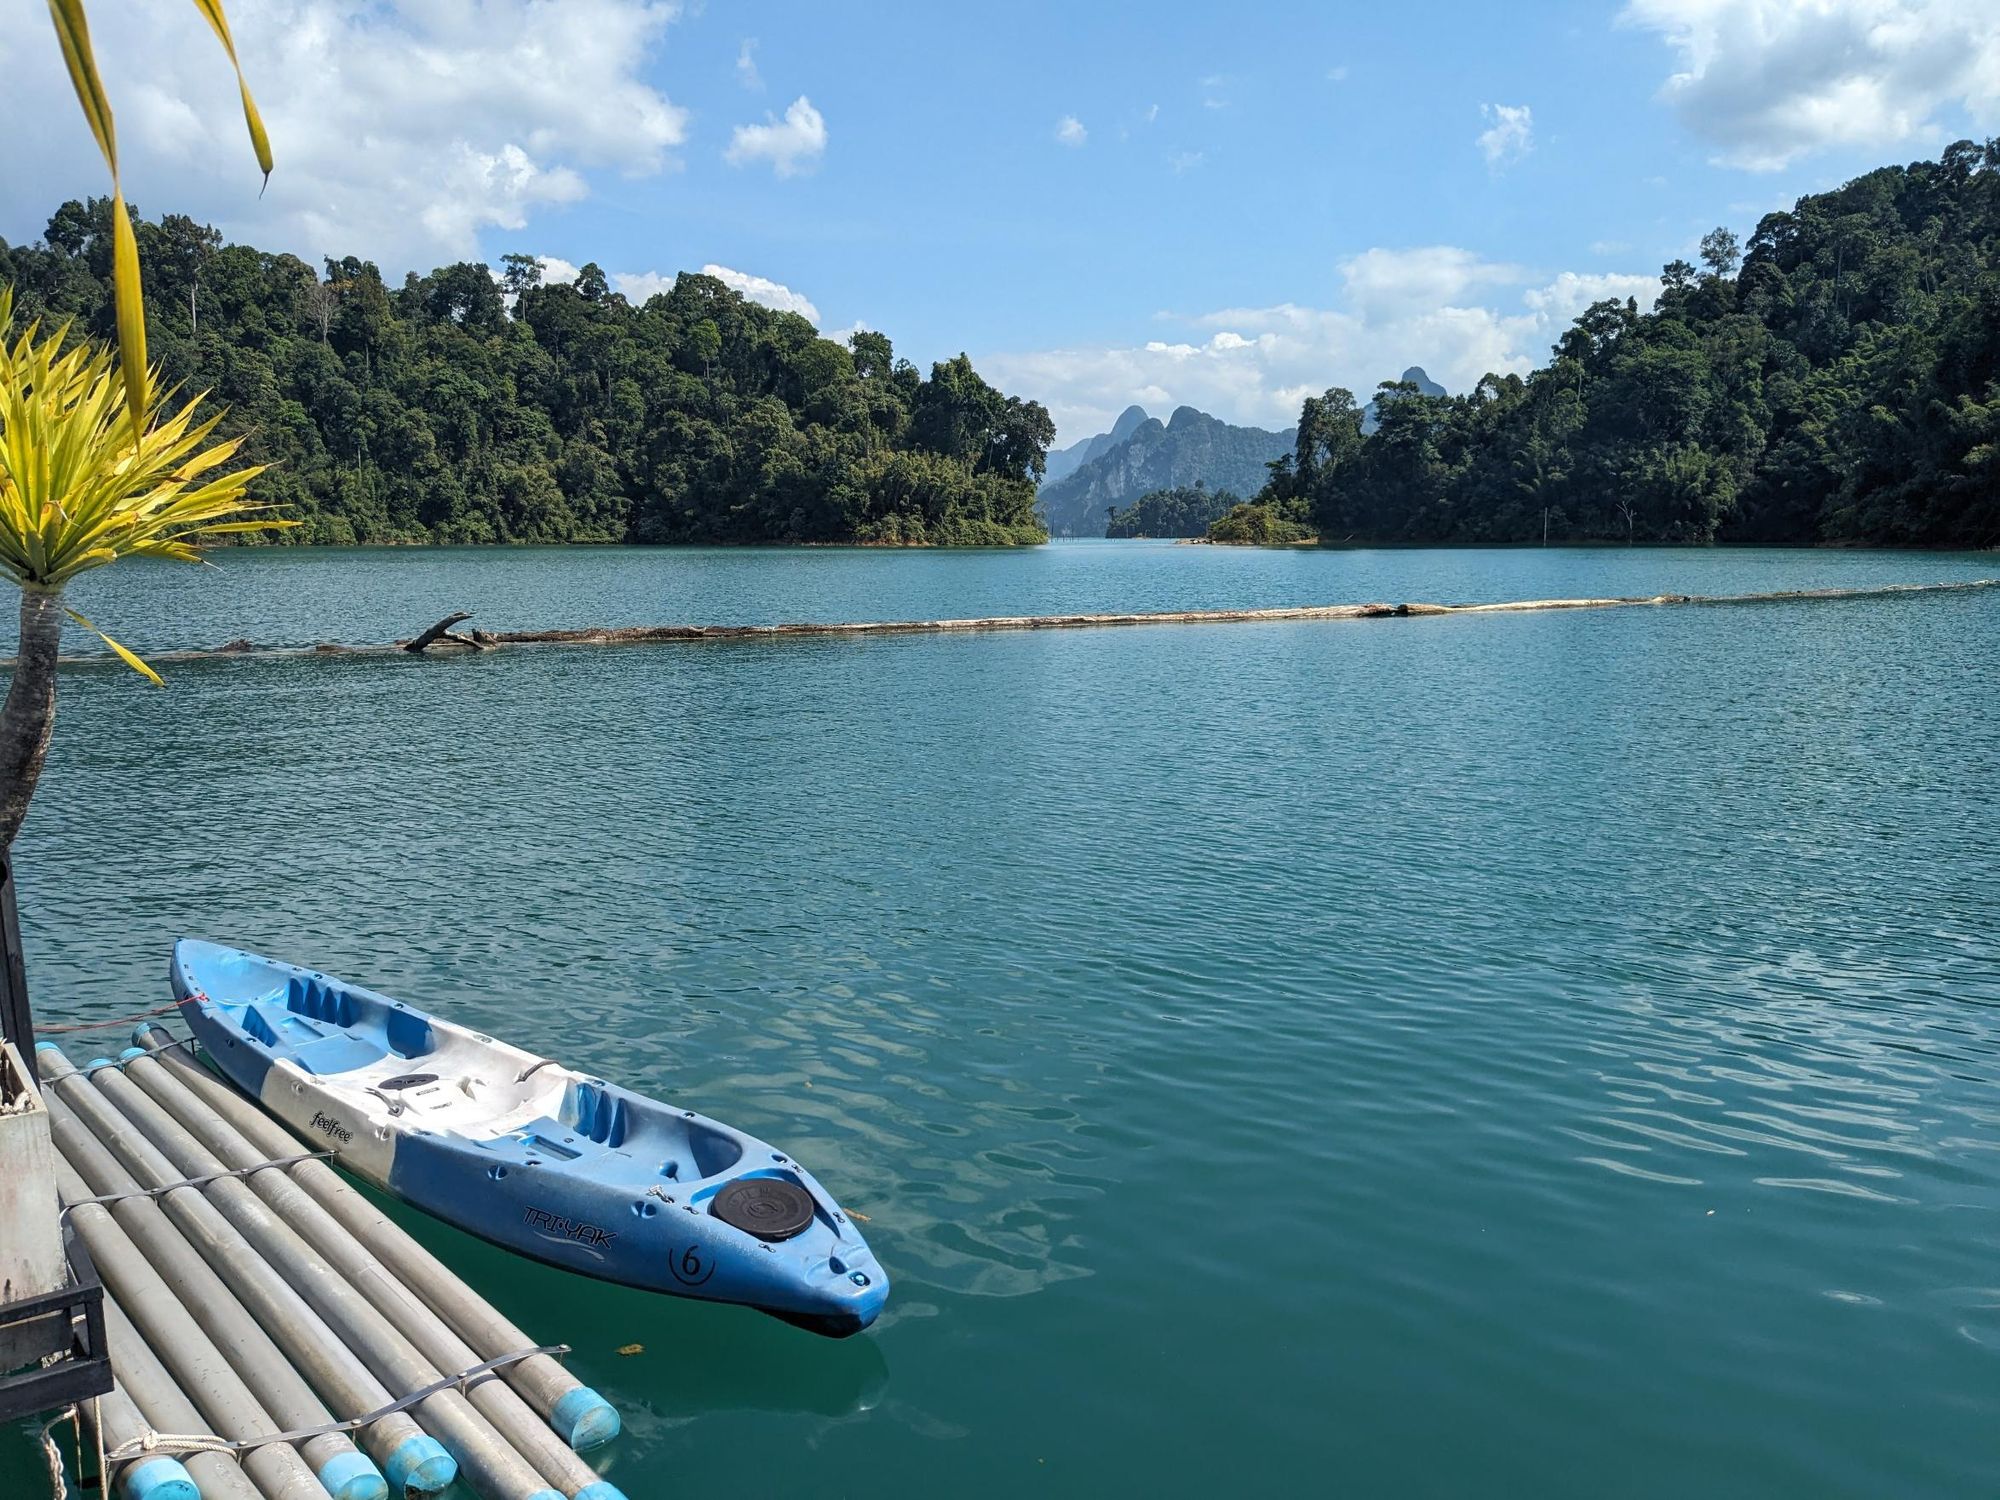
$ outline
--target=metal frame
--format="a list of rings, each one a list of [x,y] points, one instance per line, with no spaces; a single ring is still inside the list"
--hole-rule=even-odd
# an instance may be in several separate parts
[[[0,1325],[26,1321],[61,1313],[70,1321],[71,1337],[67,1355],[51,1364],[0,1377],[0,1422],[11,1422],[27,1415],[58,1409],[111,1391],[113,1379],[103,1312],[104,1290],[82,1242],[66,1229],[65,1240],[72,1271],[72,1285],[54,1292],[0,1305]]]
[[[70,1330],[67,1352],[48,1364],[0,1376],[0,1423],[32,1414],[61,1408],[109,1392],[113,1384],[103,1310],[104,1292],[94,1266],[81,1242],[65,1223],[65,1247],[72,1274],[71,1285],[50,1293],[0,1304],[0,1325],[11,1325],[59,1316]],[[0,850],[0,1034],[14,1042],[32,1070],[35,1043],[12,876],[11,851]]]
[[[35,1040],[17,911],[10,850],[0,850],[0,1035],[14,1042],[24,1058],[32,1064]]]

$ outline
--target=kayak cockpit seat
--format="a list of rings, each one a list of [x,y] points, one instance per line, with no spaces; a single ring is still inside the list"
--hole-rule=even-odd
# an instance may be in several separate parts
[[[293,1012],[289,1007],[266,1014],[266,1004],[253,1002],[244,1007],[242,1026],[250,1037],[277,1052],[289,1055],[298,1065],[317,1075],[342,1073],[381,1061],[384,1051],[371,1041],[342,1030],[330,1030],[326,1025]]]
[[[345,1032],[336,1032],[316,1039],[293,1044],[293,1056],[300,1066],[317,1075],[337,1074],[368,1067],[381,1061],[384,1055],[380,1047],[369,1041]]]
[[[519,1127],[505,1138],[526,1156],[562,1164],[587,1156],[599,1156],[609,1152],[611,1148],[579,1131],[577,1127],[544,1115]]]

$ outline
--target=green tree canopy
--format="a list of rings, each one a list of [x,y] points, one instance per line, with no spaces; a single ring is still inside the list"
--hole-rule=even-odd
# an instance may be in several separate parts
[[[1881,169],[1763,218],[1745,246],[1723,228],[1701,241],[1704,275],[1679,258],[1665,268],[1656,307],[1643,315],[1629,299],[1595,303],[1562,334],[1547,364],[1526,377],[1489,375],[1465,396],[1425,397],[1413,387],[1385,385],[1378,396],[1379,430],[1364,440],[1349,428],[1352,398],[1337,390],[1303,403],[1297,451],[1254,500],[1271,516],[1224,518],[1230,537],[1244,540],[1286,518],[1310,522],[1324,541],[1517,542],[1548,539],[1687,542],[1746,541],[1988,547],[2000,542],[2000,144],[1959,141],[1935,160]]]
[[[921,375],[878,332],[859,332],[847,347],[822,338],[806,319],[750,302],[713,277],[683,274],[669,290],[635,307],[590,263],[571,285],[547,283],[537,257],[509,254],[499,272],[465,261],[388,286],[375,265],[350,256],[314,269],[297,258],[226,244],[209,228],[172,215],[135,226],[152,291],[147,310],[151,354],[185,390],[209,389],[229,410],[222,433],[243,438],[240,462],[272,464],[259,489],[305,523],[282,539],[327,542],[875,542],[905,544],[1018,544],[1044,540],[1033,497],[1054,427],[1042,406],[993,390],[962,354]],[[15,285],[22,318],[73,319],[75,335],[113,336],[111,203],[64,203],[38,244],[0,247],[0,283]]]

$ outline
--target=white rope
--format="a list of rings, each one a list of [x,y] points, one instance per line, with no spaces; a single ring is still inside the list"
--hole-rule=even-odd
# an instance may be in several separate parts
[[[54,1428],[66,1419],[76,1420],[78,1414],[77,1407],[72,1405],[65,1412],[60,1412],[41,1428],[40,1441],[49,1472],[52,1500],[67,1500],[69,1492],[66,1482],[64,1466],[60,1452],[52,1435]]]
[[[90,1400],[92,1419],[91,1423],[95,1439],[97,1484],[100,1494],[109,1492],[109,1471],[107,1466],[100,1396],[92,1396]]]
[[[148,1429],[145,1433],[107,1452],[105,1458],[115,1465],[151,1455],[197,1454],[206,1452],[233,1454],[244,1446],[212,1435],[163,1434]],[[269,1440],[259,1439],[258,1446],[268,1445]]]
[[[560,1356],[571,1352],[568,1345],[558,1344],[528,1348],[501,1355],[416,1389],[369,1413],[312,1427],[231,1441],[212,1435],[170,1435],[149,1431],[111,1451],[107,1457],[117,1465],[148,1453],[209,1452],[232,1454],[278,1444],[296,1444],[317,1436],[333,1433],[351,1433],[418,1404],[446,1390],[466,1391],[471,1385],[501,1368],[538,1355]]]

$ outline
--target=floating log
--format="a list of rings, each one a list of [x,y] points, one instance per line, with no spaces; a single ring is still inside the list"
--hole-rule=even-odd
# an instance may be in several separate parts
[[[419,654],[441,642],[479,651],[506,645],[610,645],[968,633],[1189,624],[1319,622],[1454,615],[1674,606],[1724,606],[1853,600],[1977,591],[2000,586],[2000,578],[1957,582],[1783,591],[1717,596],[1678,594],[1526,600],[1454,604],[1411,602],[1185,611],[1100,613],[852,622],[805,622],[764,625],[662,625],[541,629],[457,634],[449,627],[471,617],[469,612],[455,612],[412,639],[381,645],[343,646],[325,642],[310,648],[258,648],[249,652],[201,650],[152,653],[153,662],[208,660],[220,656],[266,658],[337,655]],[[65,664],[113,662],[109,656],[63,658]]]

